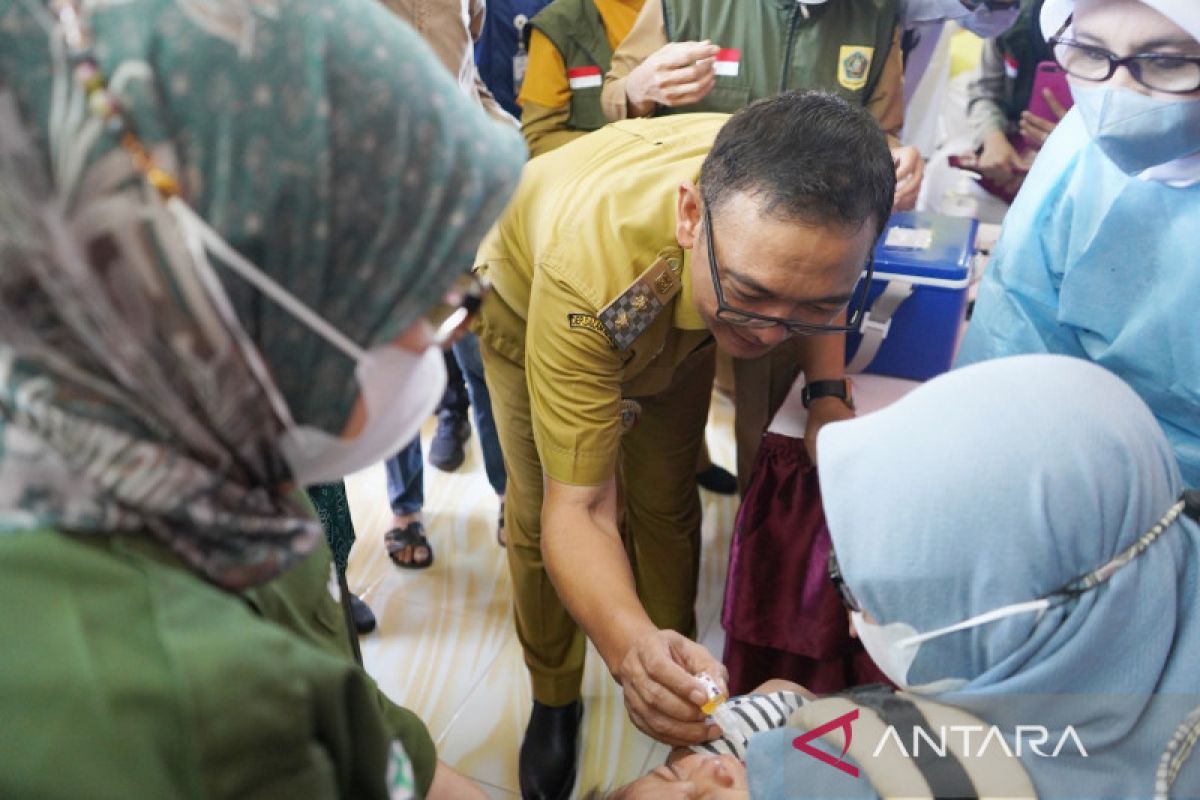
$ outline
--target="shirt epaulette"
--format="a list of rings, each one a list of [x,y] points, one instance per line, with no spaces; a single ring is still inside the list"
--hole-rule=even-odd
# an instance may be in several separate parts
[[[682,260],[677,249],[662,251],[652,265],[645,271],[611,303],[599,312],[597,318],[608,335],[615,350],[624,351],[648,328],[682,287],[680,275]]]

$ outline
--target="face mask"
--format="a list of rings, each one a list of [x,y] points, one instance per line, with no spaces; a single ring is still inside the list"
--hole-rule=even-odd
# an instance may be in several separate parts
[[[332,482],[393,456],[419,435],[421,425],[434,412],[443,393],[447,377],[443,355],[437,347],[431,347],[419,354],[393,346],[384,346],[361,354],[355,373],[367,415],[365,425],[353,439],[345,439],[309,426],[292,426],[282,435],[280,447],[298,485],[306,486]]]
[[[1133,543],[1100,567],[1082,575],[1054,592],[1035,600],[1003,606],[952,625],[921,634],[906,623],[898,622],[882,625],[868,622],[861,611],[852,611],[851,616],[855,630],[865,649],[882,672],[900,689],[920,694],[938,694],[962,688],[968,682],[962,678],[946,678],[920,685],[909,685],[908,673],[918,654],[921,644],[946,635],[992,623],[1011,616],[1030,613],[1041,615],[1054,604],[1092,590],[1108,581],[1119,569],[1133,561],[1174,524],[1181,514],[1200,520],[1200,492],[1191,490],[1184,492],[1159,520]],[[841,572],[831,566],[831,576],[841,587]],[[853,597],[848,589],[840,589],[845,597]],[[836,558],[831,555],[831,564],[836,565]]]
[[[1003,607],[956,624],[921,635],[908,623],[898,622],[881,625],[867,621],[862,612],[852,612],[851,616],[855,630],[865,649],[882,672],[900,689],[919,694],[933,695],[952,691],[966,685],[967,680],[962,678],[946,678],[919,685],[910,685],[908,673],[918,654],[921,644],[948,634],[976,627],[1018,614],[1044,611],[1051,603],[1047,598]]]
[[[1131,90],[1106,86],[1087,86],[1071,81],[1072,94],[1090,136],[1113,162],[1126,174],[1136,175],[1150,168],[1170,162],[1200,151],[1200,100],[1166,101],[1147,96]]]
[[[236,252],[183,202],[173,197],[167,204],[179,223],[186,243],[213,298],[237,336],[250,363],[286,424],[279,446],[298,486],[332,482],[392,456],[416,437],[423,422],[433,413],[447,383],[444,359],[439,349],[431,346],[418,354],[390,344],[365,351]],[[240,326],[205,255],[205,249],[213,253],[238,274],[292,314],[297,319],[356,362],[355,374],[366,411],[366,423],[353,439],[346,439],[313,427],[296,424],[260,357]]]
[[[1012,24],[1019,9],[1015,1],[1003,0],[996,2],[981,0],[909,0],[905,13],[908,25],[937,23],[952,21],[984,38],[992,38],[1006,31]]]

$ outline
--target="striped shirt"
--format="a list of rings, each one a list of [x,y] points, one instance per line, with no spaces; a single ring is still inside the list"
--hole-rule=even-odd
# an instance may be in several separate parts
[[[744,761],[749,740],[758,732],[784,727],[790,717],[804,702],[800,695],[789,691],[778,691],[770,693],[749,694],[730,699],[721,707],[731,712],[726,716],[732,723],[734,730],[722,726],[722,736],[709,742],[691,746],[692,752],[722,755],[732,755]]]

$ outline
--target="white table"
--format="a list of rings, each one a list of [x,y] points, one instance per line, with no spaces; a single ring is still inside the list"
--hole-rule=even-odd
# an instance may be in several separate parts
[[[879,409],[895,401],[919,385],[919,381],[871,374],[852,375],[853,393],[858,415],[863,415]],[[768,431],[796,438],[803,438],[808,413],[801,401],[801,391],[805,382],[801,374],[769,426]]]

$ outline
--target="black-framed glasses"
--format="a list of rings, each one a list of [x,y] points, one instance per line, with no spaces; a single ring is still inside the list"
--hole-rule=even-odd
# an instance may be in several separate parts
[[[843,578],[836,556],[835,552],[831,547],[827,563],[827,569],[829,577],[847,610],[852,612],[861,613],[862,608]]]
[[[859,282],[851,299],[846,324],[818,324],[760,314],[732,307],[726,302],[720,280],[713,243],[711,214],[705,202],[703,223],[704,225],[709,264],[718,306],[716,318],[734,326],[762,329],[778,326],[784,327],[789,335],[804,334],[825,334],[858,331],[867,308],[867,301],[873,275],[874,259],[874,249],[864,271],[866,275]]]
[[[1078,42],[1061,36],[1061,32],[1048,40],[1056,62],[1071,76],[1091,82],[1102,82],[1110,79],[1118,67],[1124,66],[1138,83],[1151,90],[1175,94],[1187,94],[1200,90],[1200,56],[1186,56],[1155,53],[1144,53],[1121,57],[1103,48]]]

